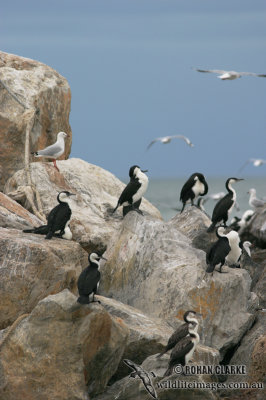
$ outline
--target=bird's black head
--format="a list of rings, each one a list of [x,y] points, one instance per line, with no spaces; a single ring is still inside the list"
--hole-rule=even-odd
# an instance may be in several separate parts
[[[129,170],[129,177],[132,178],[136,175],[137,170],[135,169],[139,169],[140,171],[140,167],[137,165],[133,165]]]
[[[58,194],[57,199],[59,203],[64,202],[68,202],[68,200],[69,200],[71,196],[75,196],[75,194],[71,193],[68,191],[62,191]]]
[[[94,263],[99,264],[99,261],[102,259],[106,260],[107,259],[102,256],[98,255],[99,254],[92,252],[94,253],[90,253],[88,256],[88,259],[90,263]]]
[[[192,310],[189,310],[185,312],[183,316],[183,318],[185,322],[190,322],[186,319],[189,317],[193,317],[197,314],[196,312]]]
[[[242,178],[231,177],[227,179],[226,184],[225,186],[228,187],[228,185],[236,182],[244,180],[243,178]]]
[[[201,173],[197,173],[199,172],[193,174],[194,178],[197,177],[198,177],[198,180],[203,183],[205,182],[205,178],[203,174]]]

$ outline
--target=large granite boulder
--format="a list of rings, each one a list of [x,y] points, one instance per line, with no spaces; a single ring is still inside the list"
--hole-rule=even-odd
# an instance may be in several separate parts
[[[97,296],[106,310],[114,317],[121,319],[123,322],[129,329],[129,336],[122,359],[123,358],[129,359],[139,364],[140,364],[149,356],[161,352],[167,343],[169,338],[173,332],[173,328],[163,320],[159,318],[154,318],[150,317],[139,310],[130,306],[124,304],[116,300],[101,296]],[[130,373],[130,369],[121,361],[118,369],[116,373],[112,378],[112,381],[122,378]]]
[[[248,225],[244,231],[242,235],[245,240],[250,240],[251,242],[256,244],[257,246],[265,249],[266,245],[266,204],[262,207],[260,207],[256,208],[255,212],[250,221]]]
[[[31,313],[19,322],[10,333],[1,347],[0,370],[0,398],[7,400],[21,400],[25,399],[38,400],[45,400],[49,399],[58,400],[86,400],[103,391],[108,381],[116,369],[123,353],[128,334],[128,330],[121,321],[117,321],[99,305],[81,306],[76,302],[77,298],[67,290],[55,295],[51,295],[40,301]]]
[[[22,233],[20,230],[0,228],[0,269],[1,273],[0,288],[0,329],[3,329],[15,321],[21,314],[28,313],[35,307],[38,301],[50,294],[54,294],[66,288],[68,288],[75,293],[77,292],[76,283],[78,277],[83,267],[87,266],[88,260],[88,256],[78,243],[61,239],[44,240],[44,236]]]
[[[167,378],[162,378],[167,368],[169,360],[169,355],[165,355],[159,359],[155,356],[149,356],[140,366],[148,373],[154,372],[155,377],[150,376],[150,380],[156,392],[158,400],[189,400],[193,399],[200,400],[214,400],[219,398],[216,391],[210,389],[214,383],[210,376],[204,375],[196,375],[188,376],[172,375]],[[96,396],[95,400],[149,400],[153,398],[146,390],[141,379],[128,376],[120,380],[111,386],[102,394]],[[215,365],[218,359],[213,359]],[[198,389],[196,386],[198,383]]]
[[[31,152],[43,148],[55,142],[58,131],[65,131],[69,136],[66,141],[66,148],[65,153],[61,158],[68,158],[71,148],[71,129],[69,123],[69,119],[71,96],[70,88],[67,81],[57,72],[51,68],[37,61],[11,54],[0,52],[0,101],[1,105],[0,118],[0,139],[1,143],[0,152],[0,189],[1,191],[6,181],[16,171],[24,167],[25,130],[28,119],[27,113],[28,109],[32,109],[36,110],[35,121],[30,136],[30,146]],[[33,157],[32,161],[38,160]]]
[[[0,226],[4,228],[25,229],[34,226],[38,226],[42,224],[42,221],[40,220],[34,215],[24,208],[18,203],[7,196],[0,192]]]
[[[79,159],[73,158],[65,161],[60,161],[57,163],[60,173],[51,165],[46,163],[37,163],[31,164],[31,173],[32,181],[40,194],[45,214],[47,215],[52,208],[57,204],[57,194],[64,189],[76,194],[71,203],[72,215],[70,226],[73,233],[73,239],[81,244],[88,252],[95,251],[103,252],[106,248],[113,234],[120,226],[122,218],[122,212],[121,208],[112,216],[111,211],[116,205],[117,201],[125,185],[111,173],[101,168]],[[12,192],[17,192],[20,186],[26,185],[26,179],[24,171],[20,170],[8,181],[5,187],[5,192],[12,196]],[[143,198],[140,209],[152,215],[157,218],[161,218],[159,211],[150,203]],[[22,205],[28,209],[31,209],[25,197],[22,201]]]
[[[214,272],[213,277],[206,274],[205,252],[192,247],[192,240],[180,232],[177,220],[173,219],[167,223],[134,213],[130,213],[125,217],[120,230],[112,238],[105,255],[108,260],[103,269],[100,290],[103,295],[114,298],[139,309],[150,316],[164,318],[174,327],[177,318],[181,320],[185,311],[189,309],[194,309],[202,314],[200,325],[202,329],[201,338],[202,343],[219,350],[223,354],[231,347],[237,344],[252,323],[254,316],[251,310],[251,302],[256,301],[250,292],[251,280],[247,271],[239,269],[224,268],[225,273]]]

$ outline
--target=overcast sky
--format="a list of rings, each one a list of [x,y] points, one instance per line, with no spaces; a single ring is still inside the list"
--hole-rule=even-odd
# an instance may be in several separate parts
[[[109,170],[120,177],[126,177],[130,165],[137,164],[149,171],[149,177],[187,176],[195,172],[201,172],[208,176],[233,176],[248,158],[266,158],[266,78],[245,77],[232,81],[222,81],[213,74],[200,74],[191,67],[237,70],[266,74],[266,0],[233,0],[220,2],[212,0],[47,0],[43,1],[29,0],[20,1],[8,0],[1,5],[0,22],[0,47],[3,51],[38,60],[54,68],[68,80],[72,93],[72,103],[70,119],[73,135],[71,157],[78,157]],[[168,145],[155,144],[146,152],[146,147],[154,137],[181,134],[188,136],[194,144],[195,148],[189,148],[183,141],[177,140]],[[258,168],[248,165],[241,176],[255,175],[266,176],[266,165]]]

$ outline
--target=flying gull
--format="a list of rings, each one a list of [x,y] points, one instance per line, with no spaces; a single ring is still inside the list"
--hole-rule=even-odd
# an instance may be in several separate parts
[[[33,153],[35,157],[42,157],[49,158],[53,160],[54,167],[59,171],[59,170],[56,164],[56,159],[58,158],[64,153],[65,149],[65,139],[68,135],[64,132],[59,132],[57,135],[57,140],[54,144],[47,147],[45,149],[39,150],[36,152],[31,153],[32,155]]]
[[[239,170],[238,173],[242,171],[247,164],[251,163],[254,165],[252,166],[258,167],[262,165],[266,164],[266,160],[260,159],[251,158],[245,162]]]
[[[171,142],[172,139],[176,138],[184,140],[190,147],[194,147],[194,145],[190,140],[190,139],[182,135],[176,135],[172,136],[168,136],[162,137],[157,138],[150,142],[150,143],[147,148],[147,150],[156,142],[160,141],[162,144],[166,144]]]
[[[196,71],[204,73],[215,73],[220,75],[216,76],[222,80],[233,80],[239,78],[243,76],[251,76],[262,77],[266,77],[266,74],[259,74],[248,72],[226,71],[228,70],[210,70],[200,69],[194,68]]]

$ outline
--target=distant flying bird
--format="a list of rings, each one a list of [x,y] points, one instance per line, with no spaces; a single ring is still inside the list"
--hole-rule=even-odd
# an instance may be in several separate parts
[[[56,159],[58,158],[64,153],[65,149],[65,139],[68,135],[64,132],[59,132],[57,135],[57,140],[54,144],[47,147],[45,149],[39,150],[35,152],[30,153],[32,154],[36,157],[42,157],[49,158],[53,160],[54,167],[59,171],[59,170],[56,164]]]
[[[194,147],[194,145],[190,140],[190,139],[182,135],[177,135],[173,136],[169,136],[161,137],[155,139],[148,145],[147,150],[155,143],[159,141],[163,144],[165,144],[170,143],[172,139],[176,138],[184,140],[187,144],[188,146],[193,147]]]
[[[266,77],[266,74],[259,74],[248,72],[227,71],[225,70],[207,70],[194,68],[196,71],[204,73],[212,73],[221,74],[217,76],[217,77],[222,80],[233,80],[241,77],[242,76],[251,76],[262,77]]]
[[[245,162],[239,170],[238,173],[242,171],[247,164],[251,163],[254,165],[252,166],[258,167],[264,164],[266,164],[266,160],[261,159],[257,159],[251,158]]]
[[[147,372],[140,366],[132,361],[128,359],[123,359],[124,363],[134,371],[130,375],[130,377],[135,378],[137,377],[141,379],[144,386],[148,393],[155,399],[158,399],[157,394],[151,380],[153,378],[157,376],[152,372]]]

